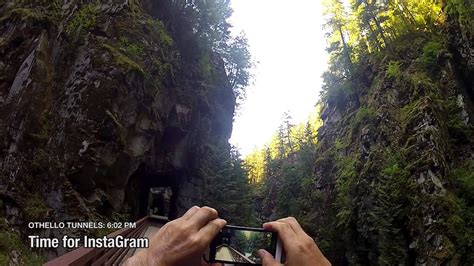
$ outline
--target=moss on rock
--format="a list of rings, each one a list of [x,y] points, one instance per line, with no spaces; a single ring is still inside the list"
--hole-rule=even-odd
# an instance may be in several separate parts
[[[98,13],[99,13],[98,6],[96,3],[89,3],[91,4],[86,4],[81,7],[74,15],[69,21],[66,27],[66,31],[72,36],[76,39],[82,39],[86,34],[89,30],[96,26]]]
[[[135,71],[139,73],[144,74],[144,70],[143,69],[139,64],[116,48],[111,45],[103,43],[102,46],[104,48],[112,55],[114,60],[117,65],[123,68],[128,71]]]
[[[8,227],[4,219],[0,219],[0,265],[32,265],[30,266],[42,265],[44,261],[40,256],[33,252],[24,245],[18,232],[15,231]]]

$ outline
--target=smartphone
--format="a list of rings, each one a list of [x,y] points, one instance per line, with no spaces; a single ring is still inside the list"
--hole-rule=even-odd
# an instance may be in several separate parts
[[[206,261],[211,263],[215,262],[244,265],[246,264],[261,265],[261,260],[257,253],[258,249],[264,249],[272,254],[277,261],[281,262],[282,252],[282,246],[277,233],[269,231],[259,228],[255,228],[235,226],[228,225],[223,228],[212,242],[204,257]]]

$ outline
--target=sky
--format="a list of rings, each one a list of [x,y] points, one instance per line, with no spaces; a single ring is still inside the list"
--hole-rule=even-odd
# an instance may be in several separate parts
[[[322,28],[322,18],[321,1],[309,0],[294,0],[290,1],[276,0],[232,0],[232,7],[234,11],[230,21],[233,26],[233,33],[244,31],[248,39],[251,53],[257,64],[253,72],[254,76],[254,83],[247,88],[247,99],[242,105],[235,119],[230,143],[238,147],[242,156],[244,156],[268,143],[278,128],[284,111],[289,111],[294,124],[306,121],[310,113],[314,111],[322,84],[321,76],[327,66],[326,42]]]

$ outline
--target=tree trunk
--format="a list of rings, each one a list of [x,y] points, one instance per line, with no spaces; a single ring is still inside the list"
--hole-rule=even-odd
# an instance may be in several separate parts
[[[343,44],[343,46],[344,52],[347,58],[349,65],[350,68],[349,71],[351,75],[353,71],[353,63],[351,59],[350,54],[347,43],[346,42],[343,34],[342,27],[340,24],[338,29],[340,34],[340,37]]]
[[[383,29],[377,19],[376,16],[372,10],[370,10],[368,11],[377,28],[377,29],[380,33],[380,35],[383,41],[385,47],[389,46],[388,45],[388,43],[386,37],[385,37]],[[366,8],[370,8],[368,7],[370,6],[367,0],[364,0],[364,2],[366,6]]]

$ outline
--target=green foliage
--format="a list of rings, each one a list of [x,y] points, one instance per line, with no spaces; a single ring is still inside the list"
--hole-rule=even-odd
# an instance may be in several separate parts
[[[437,61],[440,53],[443,49],[443,44],[439,42],[433,41],[431,41],[424,45],[423,50],[423,57],[422,55],[423,63],[429,68],[433,68],[437,66]]]
[[[351,83],[346,80],[342,77],[340,73],[333,73],[329,71],[323,74],[324,81],[322,95],[322,100],[326,102],[342,104],[347,102],[351,98],[355,91]]]
[[[144,48],[142,44],[136,43],[131,42],[128,38],[124,37],[121,37],[119,42],[120,50],[120,51],[129,56],[133,58],[141,58],[145,55]]]
[[[156,19],[148,18],[145,22],[147,26],[151,28],[152,30],[153,31],[157,33],[163,45],[168,46],[172,46],[174,43],[172,37],[166,32],[165,27],[161,21]]]
[[[205,192],[205,204],[212,206],[218,210],[220,216],[232,224],[243,225],[256,225],[255,221],[252,215],[251,200],[251,189],[241,160],[237,151],[226,145],[222,145],[211,148],[210,146],[207,152],[206,160],[202,161],[200,170],[202,175],[206,177]]]
[[[211,52],[216,53],[222,58],[229,82],[233,90],[237,100],[237,107],[245,98],[245,89],[250,83],[252,77],[251,72],[254,65],[249,51],[247,37],[246,39],[244,32],[237,36],[233,37],[230,30],[231,26],[228,21],[232,13],[230,1],[226,0],[212,1],[178,1],[166,0],[160,2],[160,10],[165,24],[179,25],[186,24],[190,27],[174,27],[173,36],[176,42],[183,42],[183,46],[186,45],[186,50],[193,55]],[[206,77],[210,77],[209,65],[206,57],[201,57],[199,63],[202,71]]]
[[[398,40],[415,33],[421,35],[427,32],[439,32],[443,22],[440,16],[441,8],[441,2],[428,0],[386,1],[354,0],[350,1],[350,8],[344,7],[344,1],[338,0],[324,0],[323,5],[326,22],[325,27],[328,31],[328,49],[330,61],[329,69],[323,76],[323,99],[329,103],[336,102],[341,105],[347,101],[353,100],[358,105],[358,99],[362,89],[355,83],[351,81],[362,75],[369,59],[380,58],[385,52],[397,51]],[[388,66],[387,75],[390,77],[398,78],[401,65],[394,62]]]
[[[199,69],[202,76],[208,79],[211,79],[213,76],[213,67],[211,63],[210,55],[209,54],[205,54],[201,56],[199,60]]]
[[[448,130],[453,139],[459,142],[468,141],[469,137],[472,136],[472,131],[473,131],[471,127],[465,123],[459,114],[451,114],[449,119],[447,123]]]
[[[353,128],[357,128],[362,122],[372,118],[375,117],[376,113],[374,109],[370,107],[361,107],[355,114],[351,121],[351,127]]]
[[[445,101],[445,105],[447,116],[447,120],[446,125],[448,129],[448,132],[453,142],[464,143],[468,142],[473,131],[472,126],[465,122],[461,115],[462,109],[458,106],[457,97],[453,97]]]
[[[43,149],[37,149],[34,153],[34,157],[31,163],[31,168],[34,173],[38,173],[46,171],[50,165],[49,162],[50,154],[49,154]]]
[[[110,52],[114,59],[117,64],[127,70],[132,71],[136,71],[140,73],[144,73],[143,69],[139,64],[123,53],[114,47],[108,44],[102,44],[103,47]]]
[[[387,70],[387,76],[391,78],[399,78],[401,74],[401,69],[400,71],[401,64],[400,62],[391,60],[388,65]]]
[[[323,0],[324,12],[327,21],[324,27],[329,30],[328,39],[329,46],[327,50],[331,53],[331,62],[334,64],[340,64],[344,66],[343,71],[344,74],[350,74],[353,70],[353,60],[352,47],[349,42],[351,36],[347,36],[348,30],[347,24],[350,20],[342,2],[339,0]]]
[[[48,212],[49,208],[46,204],[46,202],[41,198],[39,194],[32,194],[31,196],[26,199],[24,210],[24,214],[28,221],[39,221],[45,218],[47,212]]]
[[[225,63],[225,68],[231,85],[237,100],[238,105],[244,101],[246,95],[245,92],[245,87],[249,84],[251,77],[250,71],[254,65],[251,55],[249,51],[248,41],[244,33],[241,33],[240,35],[230,40],[229,41],[227,48],[220,52]]]
[[[470,161],[466,165],[462,165],[452,171],[452,175],[457,186],[460,191],[461,196],[465,198],[469,201],[473,203],[474,203],[474,196],[472,192],[473,190],[474,192],[474,162]]]
[[[338,211],[336,215],[338,222],[338,226],[342,226],[344,228],[348,226],[351,219],[352,213],[354,208],[351,202],[350,194],[354,184],[357,173],[355,169],[356,158],[351,157],[347,156],[338,156],[336,160],[336,165],[338,169],[338,178],[336,181],[336,204]]]
[[[441,222],[439,226],[444,229],[446,234],[450,238],[443,241],[448,245],[448,249],[438,256],[444,258],[449,257],[455,254],[464,258],[462,265],[471,265],[474,261],[474,256],[472,256],[474,249],[474,203],[472,195],[472,191],[467,192],[463,189],[472,189],[472,175],[472,171],[474,170],[474,166],[472,162],[466,162],[461,164],[458,168],[454,169],[451,174],[455,180],[460,191],[458,195],[451,192],[448,192],[437,200],[438,205],[442,207],[447,216],[446,220]],[[464,183],[466,177],[468,183]]]
[[[86,35],[89,30],[96,26],[97,22],[97,16],[99,13],[96,3],[91,3],[82,6],[74,15],[72,19],[68,23],[66,27],[66,31],[72,36],[76,39],[82,38]]]
[[[263,188],[261,194],[266,196],[262,208],[264,217],[273,216],[279,217],[294,216],[300,221],[304,221],[308,215],[312,205],[317,202],[316,195],[313,196],[314,180],[311,174],[313,165],[314,153],[311,149],[303,149],[295,151],[287,157],[279,157],[272,159],[267,157],[265,163],[265,174],[260,184]]]
[[[0,220],[0,221],[0,265],[11,265],[11,261],[15,255],[11,252],[15,251],[17,256],[19,255],[20,265],[43,265],[43,259],[39,256],[28,249],[22,242],[20,237],[18,233],[10,228],[9,228],[4,219]]]
[[[405,265],[413,263],[413,259],[430,257],[448,263],[472,265],[468,254],[472,252],[474,238],[472,232],[474,215],[472,209],[473,167],[464,165],[453,170],[452,182],[441,180],[444,189],[438,194],[438,187],[432,188],[429,180],[415,178],[419,173],[428,169],[446,174],[448,165],[460,165],[452,156],[449,141],[456,140],[456,146],[469,144],[472,128],[465,125],[459,109],[448,106],[444,97],[452,93],[452,89],[441,86],[450,77],[437,75],[440,58],[444,58],[445,44],[439,34],[445,26],[441,1],[422,0],[388,1],[354,0],[347,7],[341,0],[324,0],[330,66],[323,76],[323,101],[330,111],[336,109],[342,113],[342,121],[324,129],[324,140],[318,148],[314,146],[307,150],[295,148],[284,123],[268,148],[248,160],[263,162],[258,170],[258,183],[263,217],[296,216],[316,236],[321,247],[328,252],[336,251],[351,265]],[[382,139],[381,143],[370,143],[370,149],[361,148],[359,140],[354,138],[363,126],[372,132],[379,125],[381,133],[376,133],[377,140]],[[438,151],[424,150],[420,138],[430,138],[446,159],[447,165],[431,168]],[[438,233],[442,240],[439,253],[425,254],[431,241],[425,237]],[[399,122],[409,135],[391,136],[386,130]],[[431,121],[424,132],[417,128],[430,117]],[[374,118],[379,112],[387,118],[384,123]],[[463,0],[454,0],[466,9],[469,4]],[[385,88],[387,84],[393,85],[395,93]],[[329,179],[313,180],[317,177],[328,175]],[[399,104],[405,104],[401,110],[397,110]],[[395,80],[391,83],[386,81],[390,78]],[[433,218],[428,223],[426,217]]]
[[[31,26],[35,27],[40,25],[48,27],[55,24],[59,23],[60,21],[62,1],[58,0],[38,0],[36,1],[12,1],[5,5],[5,1],[2,2],[2,14],[0,14],[0,23],[5,23],[6,20],[14,20],[27,22]]]
[[[361,161],[357,153],[351,154],[339,153],[336,157],[337,174],[336,185],[336,199],[335,203],[337,228],[337,232],[344,237],[347,257],[352,264],[362,263],[366,258],[381,265],[398,265],[407,263],[406,239],[402,233],[403,227],[401,226],[406,219],[407,194],[410,188],[409,183],[409,173],[406,169],[403,155],[389,150],[384,152],[375,150],[362,166],[356,162]],[[332,247],[336,247],[337,243],[331,243]]]
[[[0,18],[0,22],[3,22],[2,23],[8,19],[12,18],[16,19],[16,18],[20,19],[24,21],[33,22],[39,22],[44,20],[46,18],[40,14],[33,9],[27,8],[16,8],[7,12],[1,17]]]
[[[170,76],[173,80],[175,77],[175,73],[173,67],[174,66],[170,63],[162,60],[156,59],[158,58],[153,58],[152,61],[155,68],[157,69],[160,76],[165,77]]]
[[[286,113],[277,133],[272,140],[265,148],[256,151],[245,158],[245,167],[255,189],[254,201],[257,211],[257,216],[263,222],[279,217],[295,216],[305,229],[314,232],[313,206],[323,201],[320,191],[315,190],[315,181],[313,175],[316,147],[315,135],[321,123],[317,114],[306,123],[292,125],[290,116]]]
[[[446,3],[446,10],[448,14],[456,18],[458,18],[457,19],[459,23],[467,28],[472,30],[474,25],[474,4],[472,1],[468,0],[447,0]]]
[[[407,213],[405,209],[408,203],[408,199],[406,196],[409,192],[410,188],[409,181],[410,173],[406,168],[404,160],[400,154],[388,151],[385,155],[387,161],[381,175],[378,180],[374,193],[375,202],[372,216],[375,221],[375,227],[374,231],[378,233],[377,244],[380,254],[377,261],[382,265],[406,264],[408,255],[406,248],[406,238],[400,233],[404,229],[400,226],[406,218]]]
[[[433,81],[425,72],[419,71],[418,72],[412,73],[409,74],[406,80],[409,89],[415,91],[414,96],[437,96],[438,94],[438,90],[437,86]]]
[[[193,25],[198,35],[206,39],[211,47],[216,50],[216,51],[225,47],[225,42],[230,38],[230,34],[229,30],[231,26],[227,21],[233,12],[230,6],[230,1],[220,0],[218,1],[188,1],[185,5],[178,8],[185,12],[185,16],[191,19],[195,24]]]
[[[409,120],[413,118],[418,111],[419,113],[419,108],[424,104],[424,100],[416,100],[418,101],[413,101],[410,103],[402,107],[401,111],[400,112],[401,120],[406,124]]]
[[[335,147],[336,151],[339,151],[343,149],[348,146],[347,143],[343,143],[345,142],[341,139],[339,138],[334,141],[334,149]]]
[[[278,158],[284,161],[288,159],[287,157],[291,155],[305,161],[304,163],[312,164],[313,162],[308,159],[314,151],[317,141],[316,139],[317,131],[322,124],[322,122],[319,116],[319,106],[315,113],[311,114],[307,122],[294,125],[291,122],[291,116],[287,113],[284,114],[282,118],[282,122],[279,127],[273,138],[264,148],[255,150],[245,158],[245,166],[252,184],[258,183],[264,180],[269,174],[269,165],[272,164],[279,163]]]

